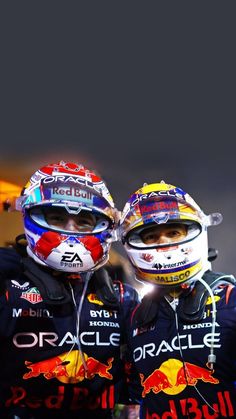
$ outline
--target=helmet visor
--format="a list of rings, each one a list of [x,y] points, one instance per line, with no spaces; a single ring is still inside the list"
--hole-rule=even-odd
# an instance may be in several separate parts
[[[103,214],[96,211],[94,211],[82,206],[61,205],[50,205],[35,206],[29,209],[28,213],[31,218],[36,224],[51,230],[63,233],[70,234],[78,233],[83,234],[100,233],[112,227],[112,223],[110,219]]]
[[[136,228],[129,233],[126,238],[126,241],[131,247],[139,249],[156,248],[170,246],[176,246],[177,244],[184,243],[191,240],[196,237],[201,233],[202,229],[199,223],[192,222],[170,222],[163,224],[157,224],[153,223],[148,225],[148,226]]]

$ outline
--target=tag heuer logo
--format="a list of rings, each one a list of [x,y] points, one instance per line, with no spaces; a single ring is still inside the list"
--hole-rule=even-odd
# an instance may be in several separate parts
[[[25,292],[22,293],[21,298],[28,300],[30,303],[35,304],[39,303],[43,300],[37,288],[36,287],[32,287],[34,288],[31,288]]]

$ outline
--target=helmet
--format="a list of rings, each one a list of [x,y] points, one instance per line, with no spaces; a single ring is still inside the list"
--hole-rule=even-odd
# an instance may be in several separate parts
[[[104,182],[99,175],[80,164],[62,161],[54,164],[49,164],[41,168],[34,173],[24,188],[21,195],[16,202],[16,209],[21,211],[23,215],[24,228],[27,241],[27,253],[37,262],[59,271],[72,272],[85,272],[91,270],[95,270],[107,262],[109,250],[114,236],[114,230],[116,222],[116,211],[113,200]],[[94,223],[92,228],[85,225],[81,231],[74,232],[48,222],[46,214],[50,210],[62,212],[75,217],[84,214],[92,218]]]
[[[214,224],[215,225],[220,223],[222,219],[221,214],[217,213],[206,216],[191,196],[176,186],[161,181],[160,183],[146,184],[141,188],[131,195],[122,212],[119,229],[121,239],[130,261],[135,271],[136,278],[142,281],[167,287],[177,286],[184,283],[194,277],[202,271],[209,269],[208,252],[207,227]],[[162,244],[156,242],[149,244],[143,240],[143,233],[152,226],[172,224],[180,223],[186,225],[186,236],[180,241],[174,241]]]

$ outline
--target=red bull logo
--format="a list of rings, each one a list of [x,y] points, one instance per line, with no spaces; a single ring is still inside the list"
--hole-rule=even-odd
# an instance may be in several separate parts
[[[96,295],[97,294],[93,294],[92,293],[88,294],[87,298],[89,302],[100,305],[104,305],[104,303],[100,300],[98,298]]]
[[[202,380],[204,382],[215,384],[219,384],[219,380],[212,376],[213,371],[187,362],[184,365],[181,361],[174,359],[170,359],[162,364],[159,369],[154,370],[149,376],[144,379],[144,375],[140,373],[141,385],[143,386],[142,397],[144,397],[152,391],[156,394],[162,391],[167,394],[172,395],[177,394],[183,391],[186,386],[195,386],[198,380]]]
[[[112,358],[108,359],[108,363],[107,365],[103,363],[92,357],[88,357],[86,363],[87,370],[86,368],[86,371],[84,365],[81,365],[76,375],[77,378],[82,378],[82,381],[84,378],[91,379],[97,374],[101,377],[111,380],[113,377],[109,371],[111,369],[114,358]]]
[[[85,354],[84,357],[86,365],[83,364],[80,351],[73,351],[70,353],[64,353],[52,358],[34,363],[25,360],[26,367],[30,370],[23,375],[23,379],[29,379],[43,375],[47,380],[55,378],[64,383],[77,383],[82,381],[85,379],[93,379],[97,375],[107,379],[112,380],[113,376],[110,372],[114,358],[108,358],[107,364],[103,363],[96,359]]]
[[[23,377],[25,379],[36,377],[42,374],[46,379],[57,378],[61,376],[67,375],[66,366],[66,360],[64,363],[62,360],[59,356],[53,358],[38,362],[34,363],[27,361],[25,361],[25,364],[30,371],[24,374]]]
[[[143,387],[142,397],[146,397],[144,396],[149,393],[152,391],[156,394],[165,389],[173,387],[169,381],[167,376],[161,370],[157,369],[152,373],[144,380],[143,374],[140,374],[141,382],[141,384]]]
[[[145,413],[145,419],[163,419],[192,418],[202,418],[206,419],[221,418],[235,418],[235,411],[233,401],[234,395],[227,391],[219,391],[215,393],[214,397],[214,401],[211,406],[209,403],[204,403],[204,400],[196,397],[181,398],[169,399],[165,406],[165,410],[163,410],[156,412],[150,412],[148,408]],[[157,408],[158,410],[158,403]]]

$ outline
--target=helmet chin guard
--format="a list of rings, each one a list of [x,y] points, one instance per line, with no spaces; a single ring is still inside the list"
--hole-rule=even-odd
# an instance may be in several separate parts
[[[208,246],[207,227],[211,225],[216,225],[220,223],[222,219],[222,215],[217,213],[206,216],[191,196],[176,186],[162,182],[154,184],[145,185],[133,194],[125,205],[121,217],[119,229],[119,234],[130,261],[134,269],[135,275],[138,280],[164,287],[172,288],[181,285],[190,280],[203,273],[210,268],[210,263],[208,259]],[[154,226],[178,225],[178,223],[185,226],[186,230],[186,237],[173,243],[160,244],[156,243],[151,245],[144,243],[140,237],[140,232],[144,232]]]
[[[96,237],[90,236],[78,238],[74,236],[66,237],[62,241],[59,233],[52,232],[48,231],[48,232],[43,233],[37,242],[33,253],[29,245],[27,248],[27,254],[40,264],[48,266],[56,270],[70,272],[84,272],[96,270],[107,262],[110,245],[106,243],[101,244],[100,240]],[[72,245],[70,240],[73,238],[74,243]]]

